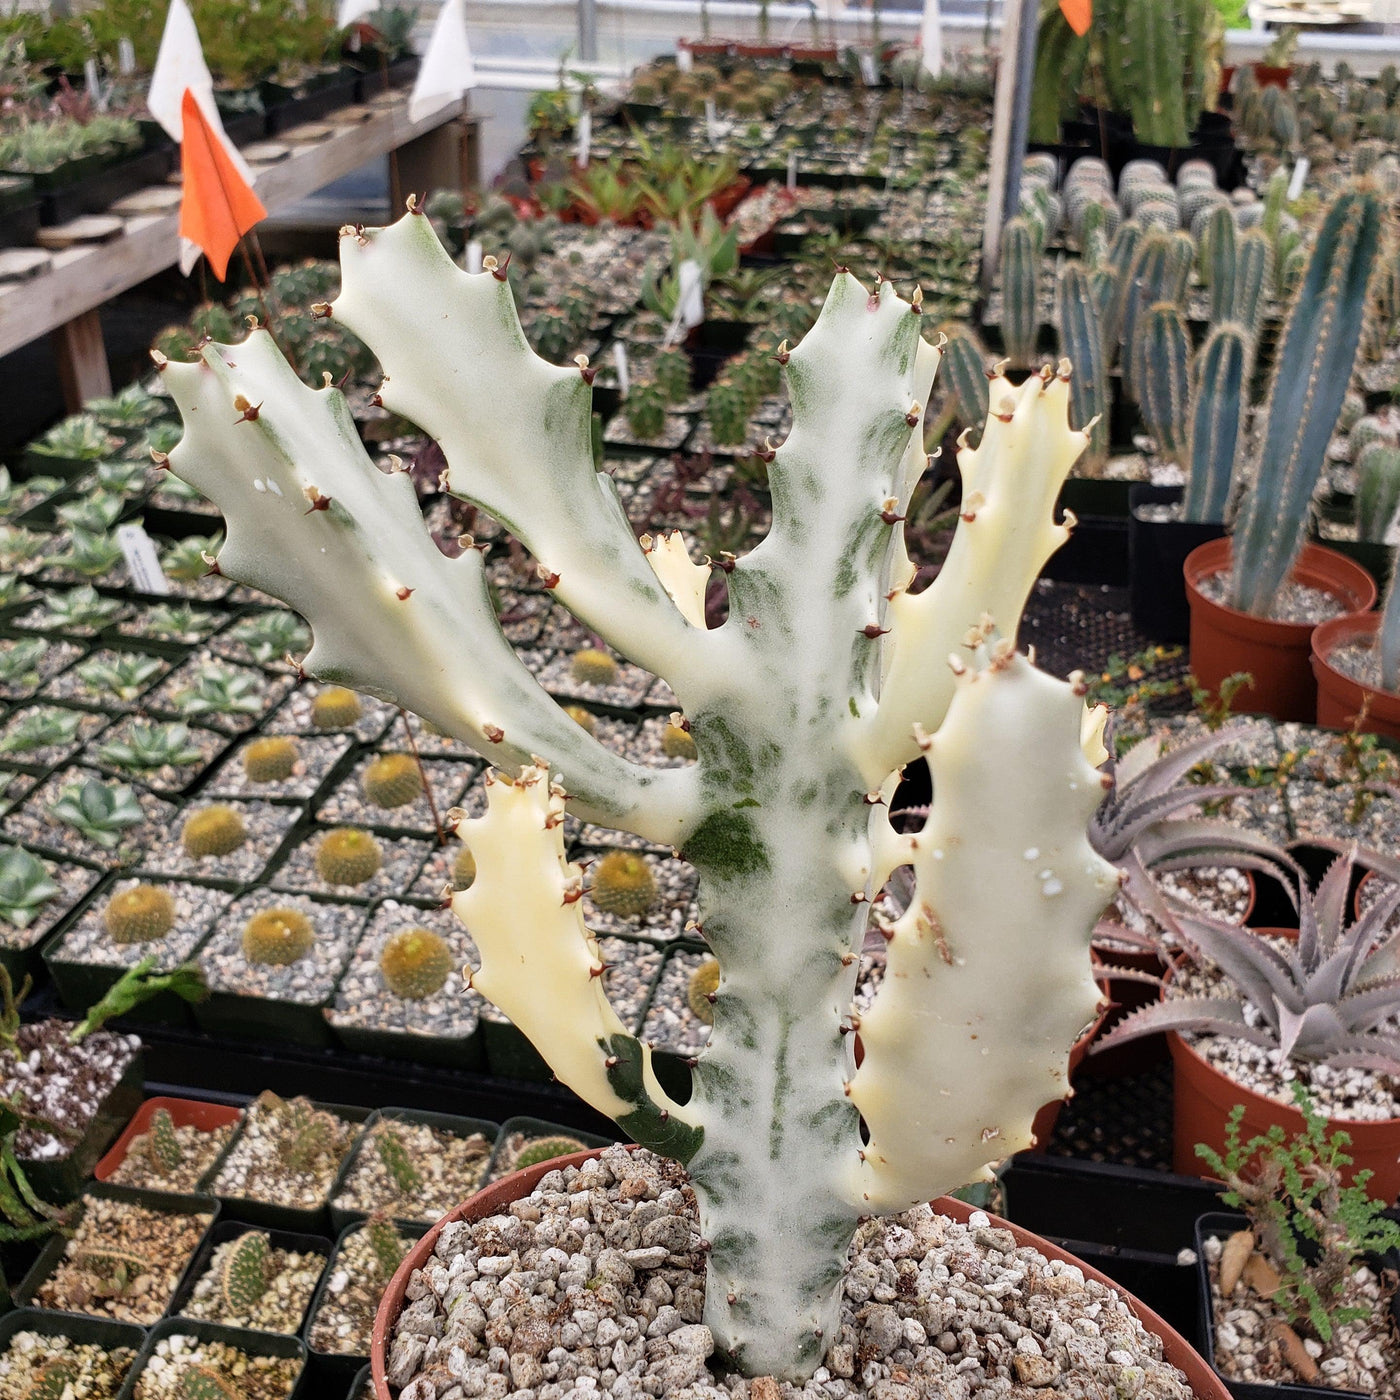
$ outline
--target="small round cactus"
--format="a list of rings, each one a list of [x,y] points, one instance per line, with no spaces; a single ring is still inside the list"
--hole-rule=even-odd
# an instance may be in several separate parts
[[[215,804],[192,813],[186,820],[182,829],[181,842],[186,853],[197,858],[225,856],[243,845],[248,835],[246,827],[240,814],[232,807],[225,804]]]
[[[713,1003],[719,986],[720,970],[718,960],[706,957],[694,970],[689,977],[687,987],[687,1005],[696,1018],[707,1025],[713,1025],[714,1019]]]
[[[616,661],[604,651],[594,648],[584,648],[575,653],[571,661],[570,674],[576,683],[603,686],[616,684],[618,677],[618,667]]]
[[[638,917],[646,914],[656,900],[658,891],[655,877],[647,860],[639,854],[629,851],[615,851],[602,858],[595,869],[591,893],[594,904],[602,911],[623,917]]]
[[[590,735],[595,733],[596,727],[596,720],[594,715],[584,707],[577,705],[568,705],[563,707],[565,713]]]
[[[469,889],[476,877],[476,862],[470,848],[463,844],[454,859],[451,870],[451,885],[454,892]]]
[[[576,1139],[565,1136],[538,1138],[526,1144],[521,1150],[514,1163],[514,1170],[520,1170],[578,1152],[585,1150],[585,1145]]]
[[[299,756],[296,740],[289,736],[269,736],[252,741],[243,751],[243,766],[245,774],[251,782],[260,783],[279,781],[293,775]]]
[[[375,759],[366,769],[363,776],[363,787],[366,797],[378,807],[393,808],[406,805],[416,800],[423,791],[422,777],[415,759],[410,754],[385,754]]]
[[[689,730],[674,722],[668,722],[662,736],[661,747],[665,756],[674,759],[694,760],[698,757],[696,745]]]
[[[335,729],[351,727],[361,718],[363,712],[360,699],[356,692],[346,687],[332,687],[319,691],[312,703],[311,717],[313,725],[319,729]]]
[[[193,1366],[181,1372],[176,1390],[178,1400],[237,1400],[239,1392],[218,1373],[205,1366]]]
[[[149,942],[163,938],[173,926],[176,912],[173,898],[167,890],[147,884],[138,884],[113,896],[106,907],[103,917],[104,925],[115,943],[124,945]]]
[[[74,1393],[70,1388],[81,1379],[81,1369],[78,1362],[72,1357],[56,1356],[46,1361],[32,1373],[26,1393],[27,1400],[62,1400],[63,1395]]]
[[[386,940],[379,961],[380,971],[386,985],[392,993],[407,1000],[422,1000],[432,996],[442,988],[453,970],[454,958],[446,940],[434,931],[421,927],[398,930]]]
[[[305,957],[312,949],[315,939],[313,926],[305,914],[295,908],[273,907],[261,911],[250,918],[243,931],[242,950],[248,961],[267,966],[288,966]]]
[[[329,884],[348,886],[358,886],[373,878],[382,866],[382,852],[378,841],[370,834],[356,828],[342,828],[330,832],[321,840],[315,855],[316,869],[321,878]]]

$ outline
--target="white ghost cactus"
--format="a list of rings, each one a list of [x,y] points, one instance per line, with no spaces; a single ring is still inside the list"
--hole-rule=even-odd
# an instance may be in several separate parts
[[[917,596],[900,523],[923,470],[922,414],[940,355],[920,334],[919,303],[838,272],[816,326],[784,360],[794,427],[770,464],[773,528],[746,558],[725,561],[729,620],[705,628],[705,572],[675,534],[639,544],[590,447],[590,371],[549,366],[530,351],[500,269],[465,275],[440,248],[427,219],[414,211],[389,229],[342,231],[343,291],[329,312],[364,339],[385,367],[382,401],[440,441],[447,488],[500,518],[535,556],[544,585],[621,653],[671,683],[690,725],[699,760],[683,770],[643,770],[600,747],[543,692],[500,635],[477,550],[447,560],[431,543],[407,476],[381,473],[363,451],[341,394],[302,386],[264,330],[164,371],[187,428],[169,466],[219,504],[229,524],[221,571],[284,599],[314,627],[306,671],[402,703],[497,763],[486,815],[458,828],[477,858],[477,882],[455,900],[483,955],[471,981],[533,1038],[559,1078],[643,1143],[688,1164],[709,1256],[705,1317],[723,1354],[749,1375],[809,1376],[838,1325],[841,1271],[858,1216],[901,1208],[966,1182],[1029,1141],[1034,1110],[1064,1093],[1068,1049],[1097,1007],[1086,944],[1116,874],[1089,849],[1084,828],[1101,795],[1101,743],[1078,686],[1040,674],[982,619],[990,612],[1011,638],[1034,577],[1068,531],[1052,519],[1059,484],[1088,439],[1067,426],[1067,366],[1014,387],[996,375],[981,446],[962,452],[963,514],[945,567]],[[676,847],[699,869],[702,933],[722,966],[711,1037],[684,1107],[669,1100],[651,1072],[650,1055],[608,1006],[597,945],[581,919],[582,872],[566,862],[561,829],[566,793],[580,814]],[[886,980],[859,1026],[866,1057],[855,1070],[853,992],[870,903],[901,864],[917,873],[916,899],[892,929]],[[896,835],[885,814],[902,766],[925,751],[935,779],[932,813],[919,835]]]

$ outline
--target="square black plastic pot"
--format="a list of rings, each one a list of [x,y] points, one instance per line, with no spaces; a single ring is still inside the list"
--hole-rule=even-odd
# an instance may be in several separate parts
[[[51,926],[48,930],[27,945],[19,947],[0,947],[0,964],[10,976],[12,984],[18,989],[27,975],[39,979],[43,963],[43,950],[61,937],[63,933],[104,880],[103,872],[94,870],[92,883]],[[56,853],[49,854],[36,845],[34,853],[55,864],[91,869],[86,862]]]
[[[1143,512],[1148,506],[1179,503],[1183,494],[1181,487],[1160,487],[1137,483],[1130,487],[1128,529],[1130,609],[1134,626],[1156,642],[1183,643],[1189,640],[1190,618],[1184,584],[1183,567],[1187,555],[1199,545],[1224,536],[1224,524],[1175,520],[1158,521],[1144,518]]]
[[[369,1388],[372,1377],[372,1369],[370,1365],[366,1365],[356,1375],[352,1381],[345,1400],[357,1400]]]
[[[515,1133],[522,1132],[530,1139],[557,1137],[567,1137],[582,1143],[585,1148],[613,1146],[616,1140],[578,1131],[572,1128],[530,1116],[523,1115],[508,1119],[500,1127],[495,1147],[484,1179],[487,1183],[498,1179],[498,1170],[504,1148],[508,1138]]]
[[[366,1121],[364,1130],[347,1155],[331,1191],[329,1212],[333,1232],[338,1236],[347,1226],[366,1219],[366,1212],[339,1207],[335,1203],[361,1152],[369,1149],[371,1131],[380,1122],[400,1122],[424,1125],[462,1137],[481,1132],[491,1141],[492,1148],[483,1171],[484,1182],[501,1128],[495,1121],[450,1115],[415,1109],[391,1107],[374,1110]],[[425,1231],[436,1221],[394,1217],[400,1226]]]
[[[192,1007],[192,1012],[196,1026],[207,1034],[237,1039],[325,1048],[332,1044],[332,1035],[323,1011],[329,1004],[329,998],[316,1003],[296,1003],[214,989],[208,998]]]
[[[1121,587],[1128,582],[1128,532],[1126,519],[1087,515],[1077,517],[1077,523],[1067,542],[1052,554],[1041,576],[1060,582]]]
[[[271,138],[297,125],[317,120],[358,100],[362,76],[349,69],[343,69],[341,73],[320,84],[277,100],[278,94],[286,94],[287,90],[270,83],[263,84],[266,134]]]
[[[90,1182],[82,1193],[84,1198],[121,1201],[175,1215],[210,1214],[212,1218],[205,1237],[218,1221],[220,1210],[219,1202],[212,1196],[158,1192],[144,1188],[123,1187],[106,1183]],[[54,1236],[45,1245],[34,1264],[14,1292],[16,1304],[27,1305],[44,1281],[53,1273],[62,1259],[69,1241],[61,1236]],[[175,1297],[183,1285],[190,1266],[199,1248],[198,1244],[182,1269],[170,1296]],[[55,1311],[56,1317],[79,1316]]]
[[[174,1335],[189,1335],[204,1341],[218,1341],[238,1348],[252,1355],[299,1358],[301,1365],[300,1374],[286,1400],[320,1400],[308,1382],[307,1349],[299,1337],[228,1327],[218,1324],[183,1318],[166,1318],[153,1327],[147,1337],[145,1346],[125,1384],[118,1393],[117,1400],[134,1400],[136,1386],[143,1368],[155,1353],[157,1344],[164,1338]]]
[[[83,1134],[66,1156],[54,1159],[22,1159],[21,1164],[32,1187],[41,1197],[54,1202],[71,1201],[82,1191],[96,1165],[143,1100],[144,1069],[142,1052],[138,1049],[123,1074],[99,1105]]]
[[[492,1075],[535,1083],[550,1083],[554,1078],[552,1070],[520,1030],[511,1022],[504,1022],[483,1016],[479,1025],[487,1068]]]
[[[1221,1378],[1235,1400],[1329,1400],[1362,1394],[1355,1391],[1296,1383],[1256,1383],[1233,1380],[1226,1377],[1215,1367],[1215,1328],[1209,1270],[1204,1250],[1205,1241],[1212,1237],[1222,1239],[1249,1226],[1248,1218],[1239,1214],[1217,1212],[1204,1215],[1196,1223],[1195,1242],[1198,1305],[1199,1309],[1198,1330],[1200,1354]],[[1400,1295],[1391,1298],[1390,1307],[1392,1326],[1400,1326]]]
[[[181,1316],[181,1310],[191,1297],[197,1284],[206,1271],[214,1251],[219,1245],[259,1227],[238,1221],[220,1220],[207,1233],[194,1256],[167,1308],[167,1317],[174,1319]],[[323,1235],[268,1231],[270,1247],[300,1253],[316,1253],[328,1262],[333,1248],[331,1239]],[[310,1300],[289,1333],[275,1333],[271,1335],[300,1336],[310,1308]],[[320,1286],[319,1280],[313,1292],[313,1299]]]
[[[162,183],[172,169],[175,150],[173,145],[149,150],[92,171],[73,183],[44,195],[40,198],[40,221],[46,225],[65,223],[82,215],[103,212],[113,203],[145,187]]]
[[[19,1308],[0,1318],[0,1353],[7,1351],[14,1336],[20,1332],[31,1332],[50,1337],[61,1336],[80,1344],[93,1345],[108,1351],[124,1346],[140,1353],[146,1339],[146,1329],[137,1325],[120,1323],[111,1320],[43,1309]]]

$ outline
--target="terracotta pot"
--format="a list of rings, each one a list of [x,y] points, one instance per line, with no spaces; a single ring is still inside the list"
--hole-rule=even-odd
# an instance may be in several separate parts
[[[546,1173],[562,1166],[576,1165],[598,1154],[599,1148],[531,1166],[494,1182],[450,1212],[411,1249],[389,1284],[378,1308],[372,1335],[371,1368],[376,1400],[394,1400],[385,1376],[387,1345],[402,1307],[410,1276],[431,1254],[445,1225],[463,1220],[474,1221],[503,1212],[510,1203],[527,1196]],[[1229,1392],[1215,1373],[1179,1333],[1117,1283],[1069,1253],[1010,1222],[991,1215],[992,1226],[1012,1231],[1018,1245],[1036,1248],[1048,1259],[1075,1264],[1087,1276],[1118,1292],[1125,1299],[1143,1326],[1162,1340],[1165,1359],[1184,1373],[1196,1400],[1230,1400]],[[976,1208],[955,1198],[942,1197],[932,1203],[937,1212],[964,1224]]]
[[[1190,668],[1207,690],[1217,692],[1220,682],[1235,672],[1250,672],[1254,681],[1239,692],[1236,709],[1267,714],[1277,719],[1311,722],[1315,716],[1317,690],[1310,663],[1310,638],[1316,624],[1281,622],[1259,618],[1205,598],[1198,587],[1203,579],[1228,571],[1231,561],[1231,540],[1222,538],[1199,546],[1187,557],[1183,571],[1190,612]],[[1343,601],[1348,612],[1363,612],[1373,607],[1378,592],[1371,576],[1352,560],[1318,545],[1306,544],[1290,576],[1298,582],[1321,589]]]
[[[1332,667],[1329,658],[1336,649],[1356,640],[1375,640],[1381,617],[1376,612],[1360,612],[1332,619],[1316,628],[1312,637],[1312,665],[1317,685],[1317,724],[1331,728],[1350,729],[1355,724],[1365,702],[1369,701],[1360,731],[1400,739],[1400,693],[1386,691],[1354,680]]]
[[[147,1131],[151,1119],[158,1109],[166,1109],[176,1127],[195,1126],[205,1133],[238,1121],[242,1111],[237,1107],[204,1101],[169,1097],[154,1097],[146,1100],[132,1117],[114,1145],[98,1163],[93,1173],[96,1180],[106,1182],[126,1158],[133,1138]]]
[[[1173,1165],[1176,1173],[1211,1179],[1207,1164],[1195,1154],[1195,1144],[1204,1143],[1223,1155],[1228,1116],[1239,1103],[1246,1106],[1240,1129],[1245,1141],[1279,1123],[1291,1136],[1303,1132],[1306,1125],[1298,1109],[1249,1089],[1215,1068],[1176,1032],[1169,1031],[1166,1038],[1174,1064],[1173,1127],[1174,1146]],[[1362,1168],[1374,1173],[1368,1184],[1368,1193],[1390,1205],[1400,1193],[1400,1118],[1368,1121],[1329,1118],[1329,1132],[1338,1128],[1350,1134],[1351,1142],[1346,1150],[1354,1161],[1345,1178],[1349,1181]],[[1296,929],[1258,929],[1258,934],[1297,939]],[[1180,959],[1166,974],[1163,996],[1184,960]]]

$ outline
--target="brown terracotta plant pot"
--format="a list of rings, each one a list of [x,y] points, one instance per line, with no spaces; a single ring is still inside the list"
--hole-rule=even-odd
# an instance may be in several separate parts
[[[1236,1105],[1244,1104],[1241,1132],[1244,1141],[1278,1123],[1292,1136],[1304,1131],[1305,1121],[1296,1108],[1255,1092],[1216,1069],[1175,1031],[1168,1031],[1167,1039],[1174,1066],[1173,1123],[1173,1167],[1178,1174],[1209,1178],[1209,1167],[1195,1153],[1195,1144],[1205,1143],[1223,1155],[1227,1120]],[[1346,1179],[1365,1168],[1375,1173],[1368,1184],[1369,1194],[1390,1204],[1400,1193],[1400,1118],[1375,1121],[1329,1119],[1329,1130],[1342,1129],[1352,1137],[1347,1152],[1354,1159]],[[1260,935],[1297,938],[1297,929],[1256,929]],[[1163,997],[1184,960],[1179,959],[1165,975]]]
[[[96,1180],[106,1182],[121,1165],[128,1153],[133,1139],[146,1131],[155,1112],[162,1108],[168,1110],[175,1127],[195,1126],[205,1133],[235,1122],[241,1117],[241,1110],[237,1107],[200,1100],[165,1097],[154,1097],[146,1100],[130,1120],[116,1142],[96,1166],[93,1173]]]
[[[1366,713],[1359,730],[1400,740],[1400,693],[1387,691],[1353,680],[1332,666],[1329,659],[1335,650],[1353,641],[1374,640],[1379,626],[1379,613],[1361,612],[1332,619],[1316,628],[1312,637],[1312,664],[1317,686],[1317,724],[1330,728],[1351,729],[1365,705]]]
[[[1316,624],[1279,622],[1260,618],[1206,598],[1200,591],[1201,580],[1228,571],[1231,565],[1231,540],[1209,541],[1190,552],[1183,569],[1190,614],[1190,659],[1192,672],[1206,689],[1215,693],[1226,676],[1247,671],[1254,681],[1239,692],[1235,708],[1287,720],[1310,722],[1315,718],[1317,690],[1310,663],[1310,638]],[[1321,589],[1341,600],[1347,612],[1363,612],[1373,607],[1378,593],[1374,580],[1358,564],[1331,550],[1312,544],[1305,545],[1291,575],[1296,582]]]
[[[386,1379],[386,1354],[412,1272],[431,1256],[442,1228],[451,1222],[479,1220],[504,1211],[510,1203],[528,1195],[547,1172],[565,1166],[576,1165],[598,1154],[599,1148],[532,1166],[495,1181],[443,1217],[409,1252],[386,1289],[376,1317],[372,1336],[371,1369],[376,1400],[394,1400]],[[1012,1231],[1019,1245],[1038,1249],[1047,1259],[1075,1263],[1086,1276],[1116,1290],[1127,1301],[1143,1326],[1162,1340],[1165,1358],[1185,1374],[1196,1400],[1231,1400],[1223,1382],[1180,1334],[1111,1279],[1066,1252],[1014,1224],[993,1216],[992,1225]],[[932,1203],[938,1212],[963,1224],[976,1208],[949,1196]]]

